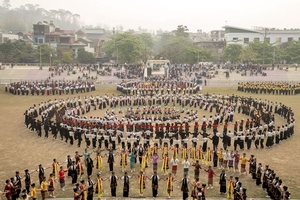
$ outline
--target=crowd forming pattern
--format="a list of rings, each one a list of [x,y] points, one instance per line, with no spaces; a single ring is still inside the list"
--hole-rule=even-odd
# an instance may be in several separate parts
[[[282,182],[269,167],[262,168],[261,163],[257,164],[254,156],[247,158],[245,154],[239,156],[238,149],[251,149],[253,141],[255,148],[271,147],[292,136],[294,132],[294,124],[293,111],[285,105],[264,100],[247,97],[200,94],[193,84],[185,82],[176,82],[160,80],[145,82],[133,82],[129,85],[119,85],[118,89],[125,94],[118,96],[91,96],[67,98],[66,100],[51,100],[43,102],[28,109],[25,113],[25,125],[40,136],[49,137],[50,132],[54,138],[59,137],[67,143],[74,144],[76,139],[80,148],[83,139],[87,147],[98,148],[96,159],[96,169],[101,170],[104,163],[102,159],[107,156],[109,168],[113,172],[115,157],[120,156],[120,168],[125,171],[128,159],[131,170],[135,170],[135,162],[139,160],[141,173],[121,176],[124,181],[123,196],[128,195],[129,187],[125,187],[127,179],[136,177],[138,181],[139,194],[142,195],[145,188],[146,177],[152,180],[153,197],[157,195],[158,185],[153,184],[155,177],[159,178],[157,174],[157,165],[161,163],[161,169],[164,175],[161,179],[166,181],[166,195],[171,196],[174,181],[180,182],[184,199],[188,191],[188,185],[193,184],[192,190],[193,198],[198,198],[198,194],[205,199],[205,190],[213,187],[214,168],[238,170],[239,161],[241,165],[241,172],[245,172],[246,165],[249,161],[249,171],[258,186],[263,176],[263,188],[267,190],[269,196],[276,198],[288,196],[287,188],[282,186]],[[225,178],[224,172],[220,172],[220,192],[227,193],[228,198],[242,199],[246,197],[245,190],[237,179]],[[92,175],[93,161],[85,152],[84,165],[77,152],[74,160],[68,162],[69,175],[72,176],[72,183],[77,183],[83,174],[83,166],[86,166],[88,175]],[[189,183],[185,176],[181,180],[176,179],[177,164],[183,162],[184,175],[188,173],[190,161],[195,168],[195,181]],[[81,190],[90,186],[89,182],[77,185],[79,190],[74,189],[74,197],[86,199],[94,195],[89,189]],[[99,198],[103,195],[104,190],[102,181],[107,180],[98,173],[94,188]],[[209,167],[205,170],[208,174],[208,188],[203,184],[198,184],[201,164]],[[52,164],[53,172],[50,182],[56,178],[61,178],[56,159]],[[104,109],[104,117],[86,117],[85,114],[98,109]],[[118,178],[114,173],[110,178],[111,195],[114,196]],[[143,172],[152,161],[153,167],[153,176],[146,176]],[[281,125],[275,124],[275,114],[284,118],[286,123]],[[243,113],[248,120],[234,118],[235,113]],[[210,116],[198,116],[204,109]],[[101,149],[109,149],[108,154],[101,153]],[[172,173],[168,174],[168,168],[172,163]],[[40,177],[40,183],[43,188],[43,173]],[[218,148],[221,140],[223,148]],[[79,195],[78,191],[86,191]],[[212,144],[208,144],[211,139]]]

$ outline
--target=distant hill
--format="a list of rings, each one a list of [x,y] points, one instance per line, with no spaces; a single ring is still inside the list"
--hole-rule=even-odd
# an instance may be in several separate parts
[[[67,10],[60,9],[58,10],[47,10],[38,6],[40,5],[26,4],[19,7],[11,9],[10,6],[9,0],[3,0],[2,6],[0,6],[0,32],[9,32],[16,33],[22,31],[33,31],[33,24],[42,21],[53,21],[55,25],[64,29],[68,29],[72,30],[79,29],[81,25],[80,18],[80,14],[75,14]]]

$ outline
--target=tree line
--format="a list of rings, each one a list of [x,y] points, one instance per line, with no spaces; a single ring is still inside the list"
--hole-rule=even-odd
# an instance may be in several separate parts
[[[116,33],[111,36],[110,40],[106,41],[103,46],[104,51],[109,59],[117,60],[118,63],[144,63],[150,59],[167,59],[171,61],[171,63],[187,63],[191,64],[196,63],[199,61],[211,61],[215,60],[213,54],[209,51],[200,47],[196,46],[193,42],[189,37],[187,26],[179,25],[175,31],[169,32],[163,32],[157,35],[152,35],[149,33],[135,33],[134,31],[130,30],[124,33]]]
[[[55,49],[51,47],[47,44],[40,44],[35,47],[29,44],[27,44],[23,41],[19,40],[12,41],[8,40],[0,45],[0,63],[40,63],[43,65],[54,65],[65,64],[84,63],[91,64],[97,62],[93,54],[89,52],[87,52],[83,49],[79,49],[76,58],[73,51],[59,48]]]
[[[291,64],[300,63],[300,41],[293,41],[285,43],[278,45],[272,44],[266,41],[264,42],[256,41],[249,43],[246,47],[238,44],[231,44],[226,46],[223,53],[223,57],[225,61],[229,61],[233,64],[238,63],[242,63],[265,64]]]

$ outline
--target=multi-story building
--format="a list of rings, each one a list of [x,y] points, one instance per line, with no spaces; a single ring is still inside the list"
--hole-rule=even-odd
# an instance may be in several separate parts
[[[274,28],[254,27],[253,29],[249,29],[232,26],[227,25],[223,27],[225,30],[225,39],[227,44],[235,44],[246,45],[250,42],[258,41],[263,42],[268,42],[272,44],[279,45],[283,43],[295,41],[300,41],[300,29],[278,29]]]
[[[189,37],[193,42],[195,45],[204,49],[211,52],[214,57],[218,60],[222,59],[221,58],[222,53],[225,46],[225,42],[224,36],[225,32],[222,30],[214,30],[209,33],[205,33],[201,31],[203,30],[199,30],[195,33],[189,33]]]
[[[38,22],[37,24],[33,24],[33,42],[36,43],[45,43],[45,34],[49,33],[53,31],[54,31],[55,27],[52,20],[49,24],[47,21],[42,21],[44,22]]]
[[[10,34],[5,33],[1,33],[0,31],[0,44],[3,43],[4,43],[10,40],[18,40],[19,38],[20,37],[16,34],[14,34],[8,33]]]

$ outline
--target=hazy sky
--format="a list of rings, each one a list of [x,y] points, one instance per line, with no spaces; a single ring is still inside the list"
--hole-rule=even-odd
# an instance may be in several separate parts
[[[206,31],[218,29],[227,24],[228,25],[250,28],[256,26],[282,28],[300,28],[300,0],[209,0],[205,1],[201,0],[104,0],[11,0],[12,8],[29,3],[36,4],[46,9],[65,9],[80,15],[82,21],[86,24],[108,26],[111,28],[117,26],[123,26],[125,30],[129,29],[133,29],[137,30],[139,26],[146,29],[151,30],[161,29],[170,31],[176,29],[177,25],[186,25],[190,31],[194,32],[199,29]]]

